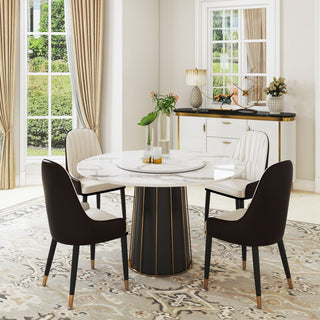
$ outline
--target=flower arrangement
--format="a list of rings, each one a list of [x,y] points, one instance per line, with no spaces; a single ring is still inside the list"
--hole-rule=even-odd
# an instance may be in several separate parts
[[[166,95],[162,95],[154,92],[155,91],[151,91],[151,93],[152,101],[156,102],[156,105],[155,110],[157,113],[161,112],[162,114],[166,114],[168,115],[172,113],[179,98],[176,94],[175,96],[171,91],[170,93]]]
[[[281,77],[278,78],[274,77],[272,82],[270,82],[269,86],[264,89],[264,91],[266,95],[270,95],[273,97],[277,97],[282,96],[287,93],[286,85],[285,82],[285,78]]]

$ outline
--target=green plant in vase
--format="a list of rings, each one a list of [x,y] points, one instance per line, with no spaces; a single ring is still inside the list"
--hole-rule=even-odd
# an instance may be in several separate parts
[[[157,118],[158,114],[156,111],[152,111],[154,112],[151,112],[142,118],[138,124],[138,125],[143,126],[147,126],[147,139],[145,151],[143,158],[143,162],[150,163],[151,161],[152,156],[151,151],[151,130],[150,126],[154,121]]]

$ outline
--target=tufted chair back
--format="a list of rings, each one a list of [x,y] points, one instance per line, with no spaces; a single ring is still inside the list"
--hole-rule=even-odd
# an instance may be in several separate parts
[[[87,158],[101,154],[102,152],[100,144],[95,132],[89,129],[74,129],[67,134],[66,143],[66,164],[68,172],[75,178],[81,178],[80,174],[76,171],[77,164],[81,161]]]
[[[242,134],[238,143],[234,154],[233,159],[241,161],[246,163],[246,171],[239,177],[241,178],[253,181],[256,181],[260,179],[262,175],[268,164],[269,142],[267,135],[263,132],[257,131],[247,131]]]

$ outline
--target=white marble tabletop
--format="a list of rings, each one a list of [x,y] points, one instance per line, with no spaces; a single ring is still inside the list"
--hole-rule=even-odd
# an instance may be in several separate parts
[[[229,178],[240,174],[245,168],[243,163],[237,162],[230,158],[213,156],[207,153],[187,153],[175,150],[171,150],[169,155],[163,156],[163,164],[145,164],[142,162],[143,150],[137,151],[129,151],[105,154],[86,159],[80,162],[77,167],[79,174],[83,176],[105,181],[109,183],[131,186],[160,187],[176,187],[185,186],[193,184],[206,184],[213,180]],[[158,173],[145,173],[154,171]],[[127,168],[128,170],[121,168]]]

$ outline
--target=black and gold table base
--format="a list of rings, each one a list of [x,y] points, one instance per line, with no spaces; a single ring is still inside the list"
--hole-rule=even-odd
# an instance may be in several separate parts
[[[132,222],[130,253],[129,265],[133,270],[143,274],[154,275],[173,275],[191,268],[192,260],[190,240],[189,219],[187,207],[186,187],[163,187],[159,188],[145,187],[135,187],[135,193]]]

